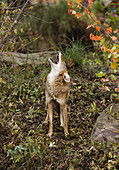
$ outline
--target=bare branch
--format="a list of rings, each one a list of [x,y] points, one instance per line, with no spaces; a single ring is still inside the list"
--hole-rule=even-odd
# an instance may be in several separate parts
[[[27,0],[20,12],[17,16],[13,23],[8,31],[8,32],[5,36],[1,42],[0,47],[1,48],[2,48],[4,44],[7,40],[8,39],[10,34],[17,22],[21,16],[25,8],[30,0]]]

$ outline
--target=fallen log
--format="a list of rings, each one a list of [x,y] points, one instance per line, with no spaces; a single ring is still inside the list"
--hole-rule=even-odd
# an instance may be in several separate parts
[[[8,52],[0,52],[0,61],[3,61],[17,64],[21,65],[26,64],[43,64],[47,61],[48,57],[51,57],[57,54],[56,53],[55,51],[44,51],[46,52],[31,53],[26,54],[22,53]]]

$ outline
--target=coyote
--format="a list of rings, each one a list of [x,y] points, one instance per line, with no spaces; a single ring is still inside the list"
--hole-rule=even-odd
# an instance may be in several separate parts
[[[63,60],[63,56],[61,52],[59,52],[57,56],[57,58],[58,62],[56,63],[53,62],[51,58],[48,58],[49,63],[50,61],[51,68],[51,72],[48,74],[46,83],[45,94],[46,99],[47,115],[45,120],[44,123],[48,123],[49,120],[49,131],[47,135],[47,136],[51,137],[51,136],[53,132],[53,109],[58,108],[56,109],[60,111],[60,120],[61,126],[64,126],[64,132],[66,137],[68,134],[68,128],[67,107],[66,103],[69,97],[69,91],[70,93],[69,87],[70,77],[67,71],[66,65],[64,61]]]

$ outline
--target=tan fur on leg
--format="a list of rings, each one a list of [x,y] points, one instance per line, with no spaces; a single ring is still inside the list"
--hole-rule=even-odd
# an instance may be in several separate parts
[[[53,109],[52,102],[49,102],[48,105],[48,110],[49,124],[49,131],[47,135],[48,136],[50,137],[52,135],[53,127]]]

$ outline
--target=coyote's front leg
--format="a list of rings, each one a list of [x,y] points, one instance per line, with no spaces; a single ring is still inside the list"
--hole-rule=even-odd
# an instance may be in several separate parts
[[[63,111],[63,107],[64,106],[60,105],[60,126],[62,126],[63,128],[64,124],[64,118]]]
[[[52,102],[51,100],[48,104],[48,111],[49,125],[49,130],[47,136],[51,137],[52,136],[53,128],[53,107]],[[47,118],[47,117],[46,116],[46,118]]]
[[[62,115],[60,115],[62,119],[61,120],[61,125],[65,126],[64,127],[64,132],[66,137],[69,133],[68,130],[68,119],[67,106],[66,104],[65,104],[61,106],[61,113],[60,114]]]

